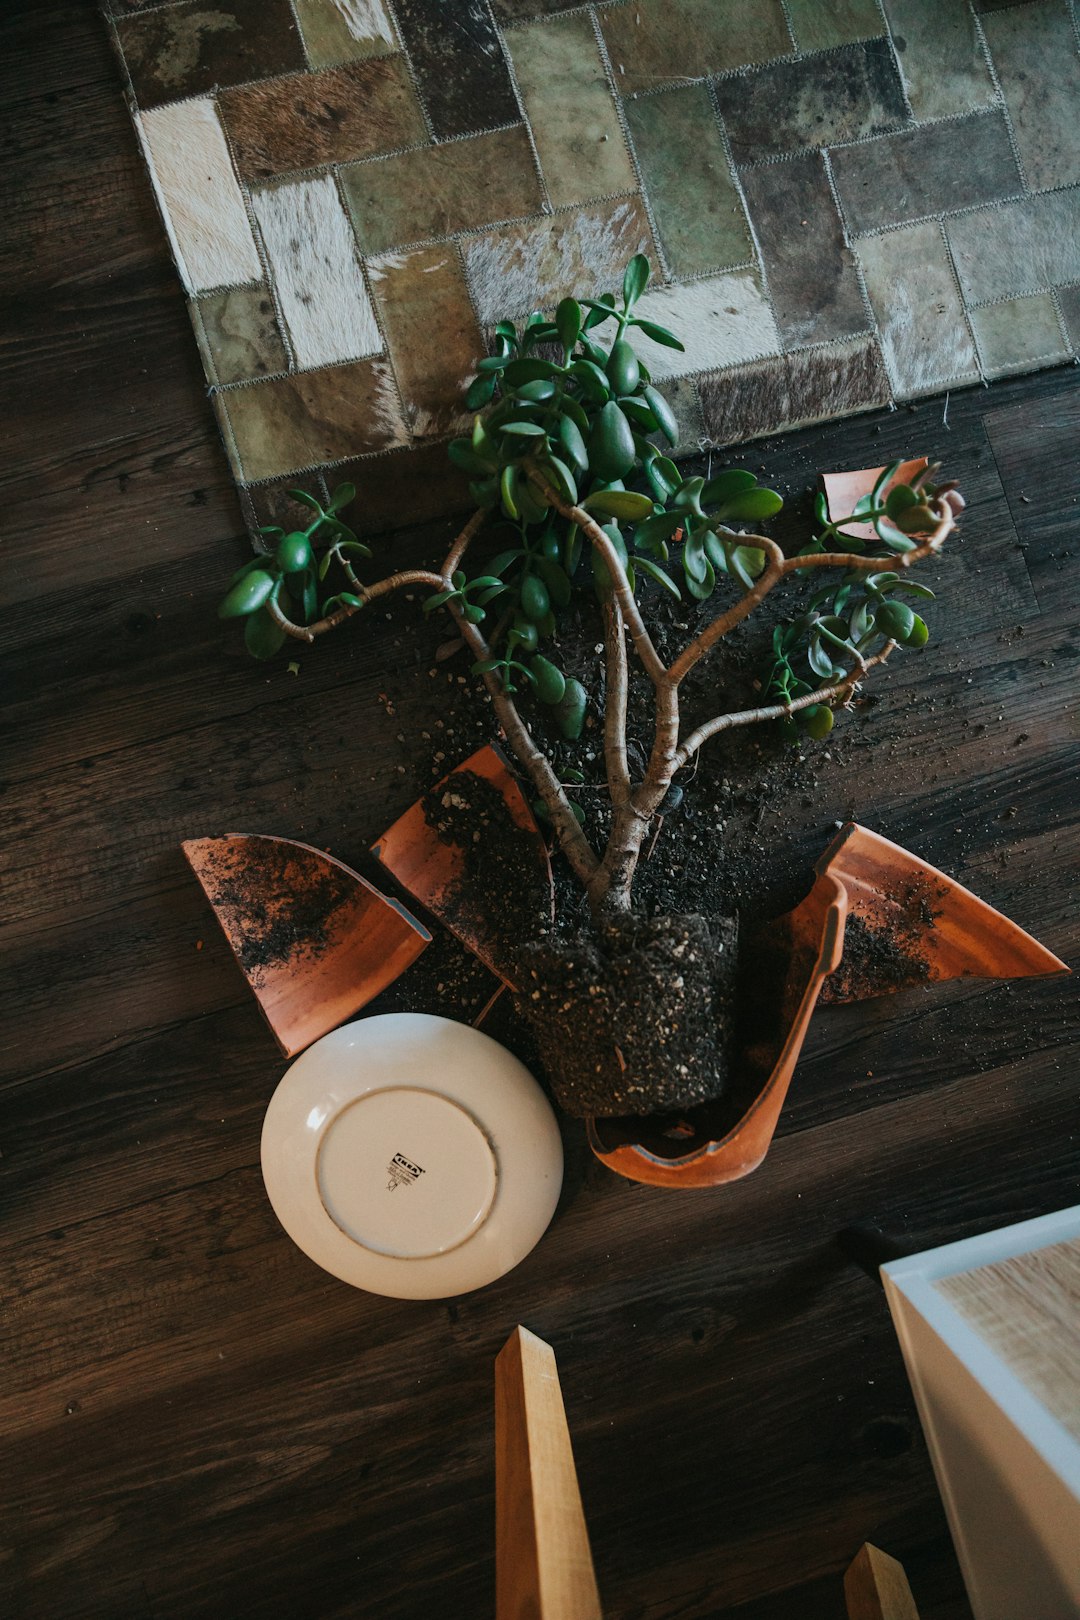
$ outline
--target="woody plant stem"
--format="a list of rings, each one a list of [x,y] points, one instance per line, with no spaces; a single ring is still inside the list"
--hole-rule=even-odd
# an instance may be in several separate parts
[[[631,887],[645,836],[676,774],[711,736],[740,727],[787,717],[816,704],[847,705],[869,669],[886,662],[898,643],[890,640],[870,659],[859,656],[842,676],[797,699],[716,716],[681,736],[678,688],[689,672],[787,576],[803,570],[827,568],[871,572],[884,566],[904,570],[938,552],[955,525],[954,509],[945,497],[935,503],[936,527],[909,552],[882,557],[826,552],[787,557],[774,540],[758,535],[740,535],[740,542],[762,550],[766,565],[751,589],[689,641],[669,665],[661,657],[647,630],[613,541],[586,510],[565,500],[535,466],[529,475],[543,499],[563,517],[576,524],[604,564],[610,581],[602,602],[605,642],[606,689],[603,736],[606,775],[613,811],[612,825],[602,856],[592,849],[571,809],[564,787],[532,736],[496,670],[482,676],[506,741],[531,779],[550,816],[559,845],[587,893],[594,914],[629,911]],[[345,557],[337,557],[362,606],[407,586],[426,586],[435,591],[453,590],[452,579],[488,512],[477,510],[457,536],[440,570],[405,570],[368,585],[360,581]],[[633,786],[627,765],[626,730],[628,682],[626,634],[655,694],[654,742],[642,781]],[[267,606],[284,633],[309,644],[360,610],[349,605],[306,627],[288,620],[275,598]],[[491,646],[480,629],[465,618],[455,598],[447,604],[475,661],[491,658]]]

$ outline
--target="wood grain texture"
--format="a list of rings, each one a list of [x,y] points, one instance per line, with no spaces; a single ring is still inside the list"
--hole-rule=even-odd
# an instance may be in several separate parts
[[[848,1620],[920,1620],[903,1567],[899,1562],[867,1542],[861,1549],[845,1573],[844,1590]]]
[[[935,1286],[1044,1406],[1075,1438],[1080,1439],[1080,1241],[1068,1241],[942,1279]]]
[[[551,1346],[518,1325],[495,1361],[496,1489],[496,1620],[601,1620],[601,1608],[554,1352]]]
[[[5,721],[0,1142],[6,1367],[0,1399],[0,1609],[30,1620],[458,1619],[494,1612],[492,1360],[518,1321],[557,1346],[599,1583],[610,1612],[653,1620],[837,1620],[844,1570],[867,1536],[903,1560],[925,1620],[970,1620],[899,1351],[882,1298],[832,1247],[841,1226],[874,1221],[923,1248],[1077,1202],[1076,985],[952,986],[818,1014],[766,1166],[716,1197],[636,1189],[592,1165],[577,1127],[566,1126],[567,1190],[548,1236],[516,1272],[475,1297],[422,1304],[366,1298],[317,1271],[277,1228],[257,1171],[261,1117],[283,1067],[178,850],[179,840],[246,826],[312,842],[373,878],[365,847],[449,765],[489,739],[489,711],[432,655],[446,630],[405,600],[287,666],[254,667],[213,615],[225,578],[250,552],[184,307],[100,21],[76,0],[49,0],[2,17],[3,105],[14,113],[0,159],[5,205],[0,393],[8,609],[0,626]],[[704,869],[741,842],[755,854],[739,900],[778,912],[798,900],[833,821],[852,814],[951,872],[1075,964],[1080,957],[1076,877],[1080,560],[1075,449],[1080,393],[1070,368],[952,394],[946,428],[941,397],[727,453],[790,496],[795,537],[815,473],[939,450],[972,502],[959,541],[934,574],[933,638],[807,761],[797,794],[778,806],[753,770],[743,790],[725,755],[704,756],[686,817],[665,827],[655,858],[681,863],[688,900]],[[487,979],[439,939],[381,1003],[470,1018],[487,997]],[[454,520],[437,518],[379,545],[379,565],[438,557]],[[431,450],[417,507],[430,513],[439,470]]]

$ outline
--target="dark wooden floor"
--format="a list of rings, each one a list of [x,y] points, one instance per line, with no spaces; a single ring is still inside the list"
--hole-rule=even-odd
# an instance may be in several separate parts
[[[264,1198],[257,1161],[261,1114],[283,1068],[177,854],[180,838],[234,826],[303,836],[350,859],[430,780],[431,754],[410,741],[440,713],[450,762],[484,734],[485,716],[456,690],[447,711],[434,707],[426,642],[405,635],[409,607],[305,661],[300,677],[246,663],[212,607],[245,542],[188,325],[101,29],[89,4],[8,9],[3,31],[3,389],[5,1018],[0,1122],[5,1368],[0,1396],[1,1609],[33,1617],[452,1617],[490,1614],[493,1591],[492,1358],[516,1321],[557,1345],[603,1594],[619,1620],[812,1620],[840,1614],[839,1572],[866,1536],[905,1559],[926,1620],[956,1620],[968,1613],[883,1296],[838,1257],[832,1237],[847,1222],[876,1219],[924,1246],[1063,1206],[1078,1198],[1077,997],[1071,982],[952,987],[820,1016],[771,1157],[752,1179],[714,1194],[659,1193],[616,1181],[586,1158],[577,1126],[567,1125],[568,1186],[555,1226],[527,1262],[498,1286],[449,1304],[367,1298],[320,1273],[283,1236]],[[926,854],[1075,961],[1080,564],[1077,377],[1072,369],[952,396],[945,428],[941,401],[751,449],[785,490],[806,490],[815,470],[941,446],[972,500],[963,537],[939,572],[950,613],[931,649],[878,686],[882,697],[819,762],[817,791],[766,823],[803,871],[836,818],[853,814]],[[428,976],[416,993],[429,1010],[462,1011]]]

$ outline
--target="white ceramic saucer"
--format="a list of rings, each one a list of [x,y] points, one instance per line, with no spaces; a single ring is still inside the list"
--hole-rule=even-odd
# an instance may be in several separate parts
[[[563,1163],[561,1139],[552,1109],[529,1071],[500,1045],[474,1028],[432,1015],[401,1013],[360,1019],[316,1041],[287,1071],[270,1101],[262,1132],[262,1171],[270,1202],[287,1233],[312,1260],[339,1279],[370,1292],[398,1298],[443,1298],[479,1288],[510,1271],[533,1248],[551,1221],[561,1187]]]

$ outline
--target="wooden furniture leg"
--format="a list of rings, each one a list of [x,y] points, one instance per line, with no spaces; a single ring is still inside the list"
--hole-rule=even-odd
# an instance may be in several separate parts
[[[899,1562],[869,1543],[865,1543],[845,1573],[844,1589],[848,1620],[920,1620],[903,1567]]]
[[[603,1620],[554,1353],[549,1345],[519,1325],[498,1355],[495,1366],[496,1435],[496,1620]]]

